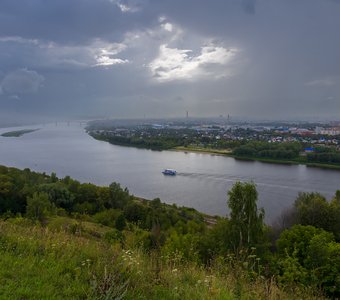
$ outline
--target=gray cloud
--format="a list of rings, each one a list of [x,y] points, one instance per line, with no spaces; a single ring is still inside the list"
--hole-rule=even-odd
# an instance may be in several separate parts
[[[335,80],[331,78],[321,78],[323,79],[318,79],[307,82],[306,83],[305,85],[307,86],[318,87],[325,87],[332,86],[336,84]]]
[[[31,70],[25,69],[21,69],[12,72],[6,75],[1,83],[1,88],[2,94],[7,94],[11,95],[16,99],[18,98],[17,94],[21,94],[34,93],[38,92],[39,89],[44,81],[44,77],[36,72]]]
[[[187,109],[191,116],[215,116],[225,114],[262,117],[309,116],[317,113],[327,116],[340,108],[337,100],[340,96],[339,80],[340,76],[340,6],[338,0],[267,1],[263,0],[163,0],[63,0],[48,2],[41,0],[20,1],[16,0],[2,0],[0,4],[0,110],[18,115],[49,114],[58,116],[100,114],[131,117],[152,116],[182,116]],[[15,101],[9,97],[17,96],[28,101]]]
[[[244,8],[244,9],[247,13],[254,14],[255,12],[256,0],[242,0],[242,4]]]

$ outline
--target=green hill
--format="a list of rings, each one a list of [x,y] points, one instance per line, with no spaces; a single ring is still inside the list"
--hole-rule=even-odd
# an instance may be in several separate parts
[[[50,175],[0,166],[0,299],[297,299],[321,299],[326,296],[335,298],[339,296],[340,276],[340,219],[340,191],[330,203],[318,193],[300,194],[290,214],[284,216],[285,224],[280,227],[271,227],[263,223],[264,211],[257,208],[257,192],[254,184],[236,182],[228,194],[228,203],[231,213],[229,217],[219,217],[207,216],[193,209],[161,203],[160,199],[148,200],[135,197],[115,182],[106,188],[87,183],[81,183],[68,177],[60,179],[54,174]]]

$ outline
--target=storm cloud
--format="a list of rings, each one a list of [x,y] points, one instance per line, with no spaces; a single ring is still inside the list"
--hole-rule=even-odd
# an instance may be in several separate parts
[[[11,95],[31,93],[37,92],[42,84],[44,78],[35,71],[24,69],[20,69],[7,74],[4,78],[1,83],[1,89],[2,93],[7,93]]]
[[[56,118],[68,118],[84,116],[127,117],[170,117],[183,116],[188,109],[191,116],[217,116],[221,114],[236,115],[251,118],[307,118],[311,117],[338,118],[340,107],[340,1],[334,0],[223,0],[163,0],[63,0],[48,2],[41,0],[2,0],[0,6],[0,115],[27,116],[47,115]]]

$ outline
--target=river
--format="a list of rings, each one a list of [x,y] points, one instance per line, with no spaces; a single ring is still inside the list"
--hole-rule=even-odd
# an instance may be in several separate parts
[[[60,177],[68,175],[82,182],[89,182],[101,185],[107,185],[114,181],[118,182],[136,196],[152,199],[158,197],[164,202],[193,207],[200,211],[214,215],[224,215],[228,214],[227,205],[227,192],[236,180],[245,181],[254,181],[257,186],[259,197],[258,205],[266,210],[266,221],[270,223],[275,220],[285,208],[290,207],[296,198],[299,191],[309,192],[316,191],[331,199],[340,187],[340,171],[314,168],[310,168],[303,165],[281,165],[237,160],[233,158],[207,154],[177,152],[173,151],[155,151],[112,145],[106,142],[96,140],[89,136],[79,123],[64,124],[66,123],[0,129],[0,134],[13,130],[41,128],[37,131],[18,137],[0,137],[0,164],[20,168],[29,168],[36,171],[49,173],[54,172]],[[165,176],[160,172],[165,168],[172,168],[177,170],[177,176]]]

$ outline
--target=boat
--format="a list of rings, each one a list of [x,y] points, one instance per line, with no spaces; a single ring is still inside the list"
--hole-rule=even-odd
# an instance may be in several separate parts
[[[169,175],[173,176],[177,174],[177,172],[175,170],[171,169],[166,169],[161,172],[165,175]]]

